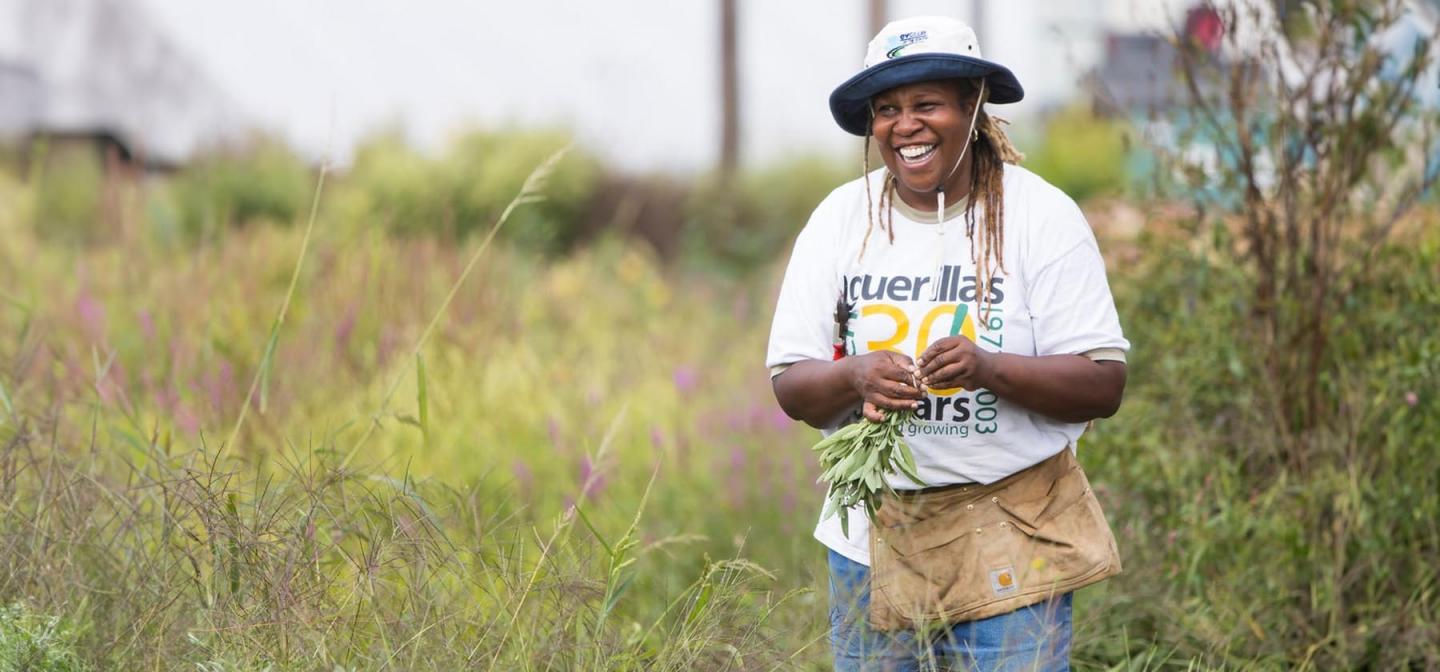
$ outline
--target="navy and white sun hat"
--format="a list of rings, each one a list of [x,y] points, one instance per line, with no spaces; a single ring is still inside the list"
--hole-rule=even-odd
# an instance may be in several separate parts
[[[897,20],[886,25],[869,43],[863,70],[840,85],[832,93],[829,100],[832,115],[843,130],[858,136],[868,135],[870,131],[869,105],[871,97],[897,86],[926,81],[960,78],[984,78],[989,95],[988,102],[1000,104],[1017,102],[1024,97],[1023,88],[1009,69],[1002,65],[982,58],[976,35],[968,25],[951,17],[929,16]]]

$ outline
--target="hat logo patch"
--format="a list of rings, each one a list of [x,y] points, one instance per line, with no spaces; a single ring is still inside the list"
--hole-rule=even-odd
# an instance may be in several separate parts
[[[894,45],[886,54],[886,59],[892,59],[901,55],[900,52],[904,49],[914,44],[928,40],[928,31],[921,30],[904,33],[892,39],[891,44]]]

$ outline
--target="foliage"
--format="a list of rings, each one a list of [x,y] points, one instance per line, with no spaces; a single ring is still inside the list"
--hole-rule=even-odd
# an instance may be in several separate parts
[[[1343,345],[1337,344],[1337,371],[1346,381],[1333,419],[1355,433],[1326,436],[1308,471],[1290,470],[1267,459],[1276,438],[1272,412],[1264,402],[1270,385],[1243,306],[1250,294],[1249,274],[1182,237],[1155,237],[1145,243],[1146,259],[1135,275],[1111,276],[1128,333],[1136,342],[1124,409],[1083,439],[1081,453],[1122,548],[1126,574],[1076,602],[1100,617],[1075,634],[1083,657],[1097,662],[1121,659],[1197,660],[1222,669],[1423,669],[1440,661],[1437,585],[1440,577],[1429,558],[1440,552],[1440,472],[1434,468],[1434,437],[1440,426],[1440,355],[1415,316],[1440,312],[1440,243],[1433,211],[1379,255],[1378,266],[1396,272],[1348,297]]]
[[[49,239],[71,243],[86,242],[94,238],[100,222],[104,176],[99,157],[87,147],[66,146],[51,151],[43,146],[38,152],[42,157],[34,162],[38,175],[33,179],[34,187],[33,206],[29,213],[34,231]]]
[[[123,249],[72,250],[8,238],[0,250],[0,275],[11,289],[1,310],[0,387],[0,601],[33,595],[35,608],[80,622],[77,650],[97,668],[308,669],[525,669],[769,669],[823,658],[813,585],[822,560],[805,533],[812,515],[799,507],[814,486],[800,438],[764,400],[764,380],[748,365],[764,334],[731,327],[761,320],[760,286],[712,286],[665,278],[653,255],[610,243],[546,265],[510,248],[497,249],[450,305],[424,354],[424,379],[409,375],[388,407],[386,391],[473,248],[363,231],[319,231],[275,353],[268,411],[253,409],[236,449],[219,449],[264,350],[264,335],[286,291],[300,231],[252,226],[195,251],[187,264],[163,263],[174,251],[137,239]],[[88,275],[71,275],[81,258]]]
[[[430,158],[410,147],[399,133],[389,132],[374,136],[357,150],[353,166],[341,182],[337,207],[342,219],[353,223],[372,223],[402,235],[440,235],[459,239],[485,228],[500,214],[527,174],[547,156],[571,142],[565,133],[508,129],[497,131],[469,131],[457,135],[440,158]],[[541,203],[516,213],[517,220],[501,237],[528,251],[556,254],[573,248],[583,237],[586,209],[594,195],[601,172],[597,160],[583,152],[573,150],[557,167],[550,180]]]
[[[0,607],[0,672],[80,672],[89,668],[80,661],[75,649],[75,634],[55,617],[47,617],[34,613],[21,602]]]
[[[215,148],[195,158],[175,179],[171,187],[171,194],[181,215],[181,227],[186,235],[199,238],[215,238],[231,228],[259,222],[291,224],[297,220],[306,206],[314,179],[310,167],[279,139],[258,135],[241,144]]]
[[[826,664],[823,558],[808,532],[824,499],[808,434],[773,407],[754,353],[763,351],[772,287],[766,283],[720,282],[665,270],[642,249],[609,242],[545,264],[510,248],[497,249],[456,297],[424,353],[425,381],[409,374],[388,407],[385,392],[471,250],[419,238],[390,239],[373,230],[319,232],[276,351],[269,410],[253,410],[236,452],[220,451],[293,268],[300,231],[252,226],[183,264],[162,264],[174,251],[137,240],[121,250],[68,248],[11,235],[0,249],[0,279],[5,286],[0,347],[0,603],[25,597],[33,610],[74,622],[74,651],[94,668],[129,669],[186,662],[202,669],[243,669],[496,668],[819,669]],[[1087,434],[1080,451],[1119,538],[1127,574],[1079,594],[1075,664],[1080,669],[1194,663],[1197,668],[1421,668],[1440,659],[1433,557],[1440,552],[1440,476],[1428,463],[1440,412],[1440,352],[1413,316],[1440,312],[1440,245],[1433,211],[1400,227],[1405,238],[1376,252],[1379,268],[1404,269],[1354,295],[1341,356],[1352,373],[1343,414],[1364,428],[1355,442],[1330,444],[1348,457],[1302,474],[1263,469],[1257,448],[1273,438],[1256,351],[1245,337],[1246,274],[1169,226],[1140,241],[1140,263],[1110,277],[1136,348],[1125,408]]]
[[[744,173],[733,184],[727,185],[717,178],[701,183],[693,193],[685,233],[686,258],[693,265],[710,266],[743,271],[754,270],[773,260],[776,254],[788,249],[795,236],[808,220],[816,205],[832,190],[842,183],[859,177],[859,147],[857,147],[853,174],[841,163],[817,157],[803,157]]]
[[[1336,409],[1350,383],[1337,358],[1336,345],[1350,327],[1346,305],[1369,284],[1385,281],[1373,255],[1410,208],[1432,187],[1440,168],[1440,109],[1427,108],[1415,94],[1434,62],[1433,42],[1421,40],[1408,53],[1387,53],[1381,36],[1413,9],[1399,0],[1374,3],[1299,2],[1279,6],[1237,2],[1221,7],[1227,29],[1224,51],[1214,53],[1181,41],[1181,64],[1194,119],[1173,159],[1203,212],[1207,212],[1216,253],[1241,259],[1253,290],[1244,300],[1249,340],[1262,354],[1261,368],[1271,386],[1258,401],[1274,419],[1273,458],[1295,469],[1308,469],[1333,434],[1349,442],[1357,426],[1340,423]]]
[[[917,474],[913,455],[908,444],[901,438],[902,426],[915,420],[913,412],[891,412],[880,423],[862,419],[843,426],[811,448],[819,455],[820,481],[828,485],[827,502],[822,514],[822,520],[839,514],[842,533],[848,537],[848,514],[851,508],[863,504],[863,512],[872,521],[881,504],[883,494],[895,494],[886,480],[886,475],[892,473],[902,474],[916,484],[923,486],[924,482]]]
[[[1128,145],[1126,128],[1118,122],[1094,116],[1089,109],[1081,106],[1071,106],[1063,109],[1046,121],[1038,148],[1027,152],[1023,165],[1059,188],[1072,198],[1081,202],[1096,196],[1115,195],[1124,189],[1129,178],[1127,171]]]

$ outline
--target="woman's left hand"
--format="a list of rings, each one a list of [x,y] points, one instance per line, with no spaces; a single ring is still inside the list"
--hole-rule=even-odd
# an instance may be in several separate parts
[[[992,354],[980,348],[971,340],[963,336],[950,336],[935,341],[916,361],[922,385],[932,389],[947,389],[962,388],[971,390],[987,387],[992,369]]]

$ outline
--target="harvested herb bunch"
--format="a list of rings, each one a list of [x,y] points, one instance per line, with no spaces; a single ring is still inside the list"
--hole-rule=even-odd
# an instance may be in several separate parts
[[[901,427],[914,418],[914,411],[890,411],[880,423],[864,419],[841,428],[814,445],[823,472],[819,480],[829,485],[826,506],[822,520],[839,513],[843,533],[848,537],[848,512],[852,506],[863,503],[866,514],[872,520],[879,506],[881,493],[892,491],[886,480],[886,474],[898,471],[923,487],[911,450],[901,437]]]

